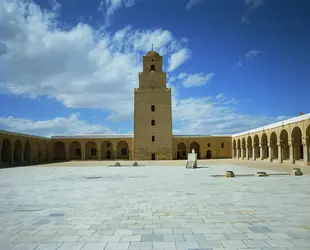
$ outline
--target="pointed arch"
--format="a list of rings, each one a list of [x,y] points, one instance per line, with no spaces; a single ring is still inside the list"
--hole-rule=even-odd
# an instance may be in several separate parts
[[[282,129],[280,133],[280,141],[282,153],[283,160],[289,160],[290,156],[289,149],[289,142],[288,144],[289,138],[288,133],[286,129]]]
[[[20,139],[18,139],[15,141],[14,154],[14,163],[18,164],[22,164],[22,143]]]
[[[66,159],[66,153],[65,146],[64,142],[60,141],[57,141],[54,145],[54,160],[57,161],[65,161]]]
[[[270,158],[273,159],[277,159],[278,157],[278,145],[277,147],[278,140],[276,132],[273,131],[270,136],[270,141],[271,153]]]
[[[124,159],[128,160],[129,158],[129,147],[127,142],[125,141],[119,141],[117,144],[117,159]]]
[[[114,159],[114,152],[113,145],[111,141],[107,140],[108,141],[104,141],[101,145],[101,155],[102,153],[101,158],[103,160],[109,160]]]
[[[247,138],[247,145],[248,155],[248,159],[251,159],[252,157],[252,149],[253,147],[252,142],[252,138],[253,137],[249,136]]]
[[[69,154],[69,159],[72,160],[81,160],[82,155],[81,150],[81,143],[77,141],[74,141],[70,143]]]
[[[236,140],[234,138],[233,143],[233,158],[236,158],[237,152]]]
[[[267,133],[263,133],[261,138],[262,154],[262,159],[270,158],[269,157],[268,141],[268,138],[266,134]]]
[[[24,149],[24,163],[27,164],[31,164],[31,151],[30,142],[28,140],[25,142]]]
[[[200,159],[200,146],[198,142],[195,141],[191,143],[190,146],[189,151],[191,154],[192,150],[193,148],[195,151],[196,154],[197,152],[197,159]]]
[[[240,137],[237,141],[237,158],[239,159],[241,156],[241,144]]]
[[[11,151],[11,147],[12,147],[11,143],[8,138],[4,138],[4,140],[2,142],[1,157],[2,163],[6,165],[10,165],[11,163],[11,156],[12,158]]]
[[[303,153],[302,136],[302,130],[298,127],[300,126],[295,126],[292,131],[291,136],[292,143],[293,147],[293,154],[294,160],[302,160],[303,158]]]
[[[255,149],[253,150],[255,150],[255,154],[256,158],[260,158],[261,157],[260,155],[259,140],[259,136],[256,134],[254,137],[253,141],[253,145]]]
[[[187,155],[186,144],[184,142],[180,142],[179,144],[178,142],[177,149],[177,159],[187,159]]]
[[[97,159],[97,144],[93,141],[88,141],[85,146],[85,159],[87,160],[92,159],[94,159],[92,160]]]

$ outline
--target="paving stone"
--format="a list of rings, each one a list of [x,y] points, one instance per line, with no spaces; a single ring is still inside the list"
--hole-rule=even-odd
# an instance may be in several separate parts
[[[260,239],[256,239],[254,240],[242,240],[244,244],[245,243],[248,247],[256,247],[260,248],[265,247],[270,247],[272,246],[265,241],[266,240]]]
[[[131,242],[129,246],[129,250],[152,250],[153,248],[153,243],[151,242]]]
[[[174,242],[153,242],[153,250],[175,250],[176,248],[176,246]]]
[[[244,241],[238,240],[228,240],[224,241],[220,241],[221,243],[224,247],[225,248],[244,248],[248,247],[242,242]]]
[[[249,239],[256,240],[273,239],[268,235],[272,234],[276,234],[274,233],[264,233],[266,234],[262,233],[245,233],[245,234]]]
[[[32,250],[36,248],[39,244],[35,243],[19,243],[15,245],[13,249],[14,250]]]
[[[62,244],[63,246],[63,243],[41,243],[34,249],[37,250],[54,250],[58,249]],[[1,247],[0,249],[2,250]]]
[[[87,243],[83,246],[81,250],[104,250],[108,243],[100,242],[102,243]]]
[[[85,244],[86,243],[74,242],[67,242],[65,243],[58,248],[57,250],[81,250],[82,248]]]
[[[295,246],[291,243],[290,242],[290,241],[282,239],[278,239],[280,240],[266,240],[267,243],[273,247],[292,247]]]
[[[105,250],[127,250],[129,247],[129,242],[109,242],[106,247]]]
[[[161,235],[143,235],[141,241],[144,242],[163,242],[163,236]]]
[[[267,233],[272,232],[269,228],[265,227],[249,227],[250,230],[254,233]]]
[[[181,250],[196,249],[200,249],[200,247],[197,241],[188,241],[184,242],[177,242],[175,243],[176,245],[177,250]]]
[[[142,238],[142,235],[130,235],[128,236],[122,236],[120,241],[123,242],[140,242]]]

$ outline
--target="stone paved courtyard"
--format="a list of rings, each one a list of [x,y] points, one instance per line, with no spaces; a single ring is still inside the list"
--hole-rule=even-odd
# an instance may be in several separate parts
[[[223,174],[227,170],[232,170],[236,173],[254,173],[259,170],[233,165],[211,165],[193,170],[175,166],[121,167],[95,167],[90,163],[84,167],[57,167],[52,165],[45,167],[27,167],[0,169],[0,250],[13,249],[43,249],[78,250],[103,249],[107,250],[126,249],[253,249],[295,249],[310,250],[310,176],[295,177],[287,176],[216,178],[209,176],[213,174]]]

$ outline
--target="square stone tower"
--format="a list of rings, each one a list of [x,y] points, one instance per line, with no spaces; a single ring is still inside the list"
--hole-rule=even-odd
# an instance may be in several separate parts
[[[163,70],[163,58],[156,52],[152,50],[147,53],[143,58],[143,72],[139,72],[139,87],[134,89],[134,158],[138,160],[173,160],[172,145],[172,117],[171,94],[171,89],[166,87],[166,74]]]

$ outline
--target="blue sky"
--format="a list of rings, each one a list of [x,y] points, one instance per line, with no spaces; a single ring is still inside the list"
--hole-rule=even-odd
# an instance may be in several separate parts
[[[310,3],[306,0],[158,0],[90,0],[86,1],[64,0],[37,0],[33,1],[15,0],[0,0],[0,129],[39,135],[94,133],[133,133],[133,88],[137,87],[138,72],[142,70],[142,56],[153,46],[164,58],[164,69],[167,73],[168,86],[173,90],[173,124],[174,134],[227,134],[236,133],[299,115],[299,112],[309,113],[310,73],[310,18],[308,14]]]

